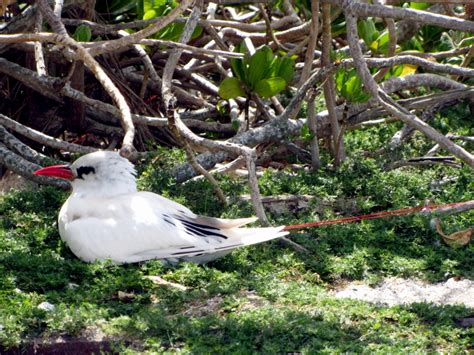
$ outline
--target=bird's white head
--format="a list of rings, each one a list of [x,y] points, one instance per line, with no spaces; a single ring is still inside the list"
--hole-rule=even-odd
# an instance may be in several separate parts
[[[126,159],[120,156],[119,153],[110,151],[98,151],[82,156],[70,165],[58,165],[46,167],[35,171],[34,174],[39,175],[50,176],[70,180],[73,188],[73,193],[84,196],[89,195],[97,197],[110,197],[118,195],[136,192],[136,173],[133,164]]]

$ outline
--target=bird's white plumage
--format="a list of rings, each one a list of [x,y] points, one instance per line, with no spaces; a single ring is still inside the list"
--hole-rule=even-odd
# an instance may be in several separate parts
[[[162,259],[173,261],[182,259],[198,262],[206,262],[217,258],[238,247],[262,242],[286,235],[282,227],[270,228],[238,228],[255,220],[255,218],[230,220],[198,216],[182,205],[156,194],[149,192],[137,192],[133,165],[117,153],[103,151],[85,155],[72,164],[71,168],[76,177],[72,182],[73,192],[61,209],[59,216],[59,229],[61,237],[68,245],[75,255],[87,262],[108,259],[118,263],[130,263],[153,259]]]

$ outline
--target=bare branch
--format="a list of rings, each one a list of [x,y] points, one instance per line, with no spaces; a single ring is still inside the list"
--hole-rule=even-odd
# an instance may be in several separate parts
[[[152,25],[140,31],[134,33],[129,36],[120,38],[120,39],[108,41],[90,50],[89,54],[92,56],[96,56],[104,53],[108,53],[119,50],[119,49],[128,47],[147,37],[152,35],[171,23],[183,13],[195,0],[184,0],[179,3],[179,5],[175,8],[166,16],[158,17]]]
[[[28,127],[21,124],[2,114],[0,114],[0,122],[3,126],[8,128],[24,136],[41,144],[57,149],[78,153],[85,154],[97,151],[97,149],[91,147],[87,147],[71,143],[66,142],[56,138],[52,137]]]
[[[13,77],[34,90],[41,94],[61,102],[62,98],[59,94],[83,103],[97,110],[109,113],[119,119],[120,117],[120,111],[114,106],[88,97],[83,93],[64,84],[60,79],[48,76],[39,77],[37,73],[1,58],[0,59],[0,73],[4,73]],[[216,116],[216,110],[202,109],[204,110],[191,111],[183,112],[179,114],[184,121],[185,125],[190,128],[205,131],[223,132],[229,134],[235,132],[231,124],[224,124],[217,122],[203,122],[204,119],[211,118]],[[136,114],[132,114],[133,123],[159,127],[167,127],[167,119],[163,117],[154,117]]]
[[[307,111],[308,113],[308,126],[310,131],[313,136],[310,143],[311,148],[312,166],[313,170],[317,170],[320,168],[321,164],[319,150],[318,138],[317,131],[317,121],[315,109],[315,95],[311,95],[308,101]]]
[[[395,22],[392,18],[384,18],[384,21],[387,27],[387,28],[389,35],[389,43],[388,54],[387,52],[388,57],[392,57],[394,56],[396,52],[397,38],[397,33],[396,29]],[[374,80],[379,81],[383,79],[385,75],[389,70],[389,68],[382,68],[376,75],[375,73]],[[376,3],[381,4],[383,0],[376,0]]]
[[[429,138],[436,142],[445,149],[465,162],[472,167],[474,167],[474,156],[461,147],[457,145],[428,125],[417,117],[406,110],[391,99],[384,91],[380,89],[375,81],[371,76],[359,45],[359,40],[357,30],[356,18],[352,10],[353,2],[345,3],[344,9],[346,16],[346,22],[348,39],[356,68],[363,81],[366,88],[388,112],[407,124],[422,132]]]
[[[392,170],[404,167],[411,167],[428,166],[441,164],[453,167],[460,168],[463,166],[460,164],[455,162],[453,157],[423,157],[419,158],[414,158],[406,160],[403,160],[391,163],[385,170]]]
[[[116,87],[108,76],[93,57],[77,42],[69,36],[64,26],[49,6],[46,0],[37,0],[37,3],[43,15],[53,28],[57,32],[63,37],[62,42],[68,46],[76,50],[77,59],[83,61],[94,74],[97,79],[102,85],[116,103],[120,111],[121,122],[125,132],[122,144],[121,154],[126,157],[131,156],[134,152],[133,141],[135,133],[135,130],[128,105],[124,97]]]
[[[339,5],[346,9],[350,7],[351,15],[361,18],[373,17],[390,18],[420,22],[426,25],[432,25],[464,32],[474,33],[474,22],[453,17],[407,8],[395,7],[373,4],[362,3],[351,0],[322,0],[326,2]]]
[[[54,15],[58,18],[61,18],[61,16],[64,4],[64,0],[54,0],[54,7],[53,11]]]
[[[43,164],[47,162],[51,161],[51,159],[40,153],[36,151],[27,145],[22,142],[17,138],[10,133],[2,126],[0,126],[0,142],[3,142],[6,147],[28,160],[34,163],[39,164]]]
[[[342,133],[337,116],[336,110],[335,89],[334,79],[332,75],[329,75],[323,83],[323,89],[326,105],[331,123],[332,139],[332,150],[334,158],[334,166],[338,167],[345,158],[345,151]],[[332,38],[331,29],[331,5],[323,2],[322,7],[322,18],[323,22],[322,35],[322,54],[321,63],[322,67],[326,67],[330,65],[331,61],[330,57],[331,43]]]
[[[305,56],[305,60],[298,87],[301,87],[305,81],[309,78],[311,71],[314,58],[314,52],[316,48],[317,41],[319,29],[319,0],[311,0],[311,7],[312,13],[310,33],[307,49]]]
[[[214,177],[198,163],[188,142],[187,135],[178,128],[182,122],[176,112],[174,105],[175,98],[174,97],[171,90],[171,80],[178,61],[184,49],[175,49],[169,57],[163,72],[162,89],[163,100],[167,111],[168,124],[175,137],[183,143],[187,156],[188,160],[195,170],[198,173],[202,174],[212,185],[218,197],[224,205],[227,205],[227,200]],[[186,24],[180,39],[180,42],[184,43],[188,42],[196,26],[202,10],[203,3],[200,0],[194,8],[191,15]]]
[[[165,46],[171,48],[177,48],[181,49],[186,52],[193,54],[199,54],[209,56],[219,56],[229,58],[243,58],[244,54],[226,51],[208,49],[196,47],[176,42],[166,40],[152,39],[142,39],[136,42],[137,44],[151,46]],[[107,43],[110,41],[99,41],[101,42],[96,42],[85,45],[86,48],[93,51],[97,47],[101,46],[105,43]],[[131,35],[124,31],[120,31],[119,34],[124,37],[127,36]]]
[[[36,64],[37,72],[40,76],[43,75],[47,75],[45,61],[43,51],[42,43],[40,42],[34,42],[34,47]],[[41,32],[42,30],[42,24],[43,20],[42,16],[40,12],[37,12],[35,18],[34,32]]]
[[[199,97],[192,95],[186,91],[172,84],[172,91],[176,97],[179,103],[183,104],[187,106],[196,107],[213,107],[203,99]],[[143,76],[133,72],[126,72],[125,77],[129,80],[136,83],[143,83]],[[149,81],[147,85],[153,91],[161,93],[161,84],[162,86],[161,78],[158,77],[156,81]]]
[[[433,214],[438,215],[447,215],[456,214],[468,211],[472,209],[474,209],[474,200],[470,200],[472,201],[467,201],[465,202],[461,205],[450,207],[439,208],[432,212]]]
[[[100,24],[95,22],[79,19],[62,19],[63,23],[69,26],[73,26],[86,25],[90,27],[92,31],[100,35],[113,33],[117,31],[121,30],[145,27],[161,21],[160,17],[150,19],[116,24]],[[228,20],[216,19],[199,19],[199,25],[205,28],[207,24],[216,27],[223,27],[234,28],[250,32],[264,32],[266,25],[264,21],[249,23]],[[297,16],[286,16],[271,22],[272,29],[277,30],[284,28],[291,27],[300,21]],[[185,17],[181,18],[177,18],[172,22],[179,23],[184,23],[188,20]]]
[[[42,176],[38,176],[33,174],[34,171],[39,169],[41,166],[27,161],[20,156],[14,153],[9,150],[0,142],[0,164],[5,165],[9,169],[18,174],[26,177],[31,180],[40,184],[53,185],[59,187],[63,189],[70,189],[70,184],[66,181],[48,177]]]

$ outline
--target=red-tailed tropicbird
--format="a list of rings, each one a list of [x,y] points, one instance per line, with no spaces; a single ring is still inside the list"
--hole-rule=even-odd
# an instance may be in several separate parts
[[[73,188],[72,193],[62,207],[59,214],[59,234],[77,257],[87,262],[110,259],[117,263],[132,263],[152,259],[162,259],[172,262],[186,260],[201,263],[219,258],[238,247],[260,243],[289,234],[283,230],[284,226],[263,228],[238,228],[256,220],[256,218],[224,219],[200,216],[195,214],[183,205],[151,192],[137,191],[134,165],[116,152],[108,151],[99,151],[82,156],[70,165],[55,165],[36,170],[34,174],[55,177],[70,180]]]

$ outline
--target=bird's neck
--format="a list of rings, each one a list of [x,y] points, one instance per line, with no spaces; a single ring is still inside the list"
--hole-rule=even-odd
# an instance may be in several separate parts
[[[102,198],[100,197],[108,198],[137,192],[135,180],[132,176],[130,179],[117,179],[105,181],[83,181],[79,180],[72,183],[73,191],[72,196],[83,198],[86,197]]]

